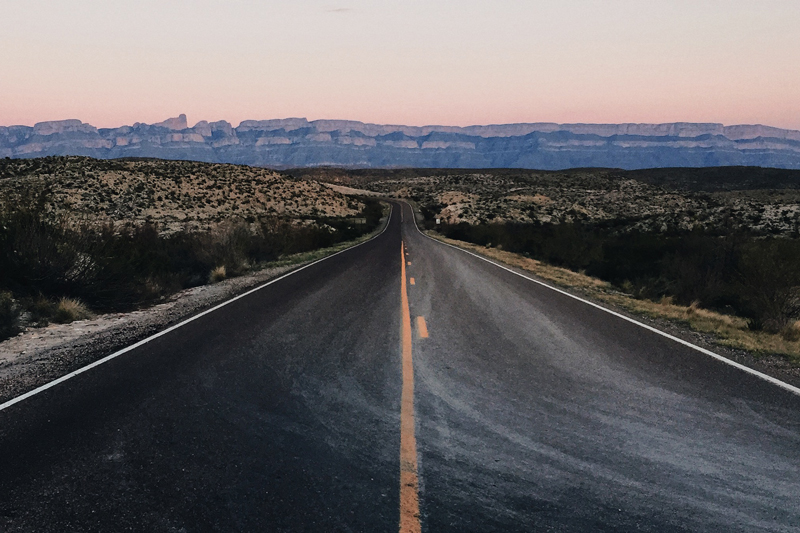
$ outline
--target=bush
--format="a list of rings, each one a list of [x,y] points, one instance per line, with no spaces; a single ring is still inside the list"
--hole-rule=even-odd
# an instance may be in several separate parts
[[[53,318],[55,322],[63,324],[70,323],[77,320],[81,320],[91,318],[92,314],[86,306],[81,302],[79,300],[67,298],[61,298],[56,306]]]
[[[217,267],[212,270],[210,274],[209,279],[211,283],[216,283],[225,280],[227,276],[226,267],[223,265]]]
[[[373,199],[364,199],[365,207],[361,214],[368,224],[353,224],[350,220],[319,218],[299,224],[274,217],[262,217],[249,223],[239,219],[224,221],[211,231],[184,232],[163,236],[153,224],[123,227],[82,225],[66,219],[57,221],[48,218],[44,200],[39,198],[20,202],[0,212],[0,290],[6,290],[25,301],[33,322],[44,324],[59,312],[51,302],[61,297],[83,302],[97,311],[116,311],[132,309],[155,301],[178,290],[243,273],[256,264],[272,261],[283,255],[309,251],[355,238],[375,228],[379,222],[382,212],[381,204]],[[58,320],[67,321],[76,320],[70,312],[62,311]],[[224,272],[208,275],[223,264]]]
[[[18,334],[20,330],[20,326],[19,322],[20,316],[19,309],[13,299],[11,294],[7,292],[0,292],[0,341]]]
[[[795,342],[800,340],[800,321],[796,321],[785,328],[781,333],[784,339],[790,342]]]
[[[26,305],[26,310],[28,311],[30,321],[39,326],[46,326],[53,317],[56,309],[56,305],[42,294],[40,293]]]
[[[743,316],[750,318],[753,329],[764,329],[770,332],[776,333],[784,330],[800,316],[800,248],[795,240],[785,239],[767,239],[749,243],[743,247],[738,269],[737,290],[740,300],[740,306]]]

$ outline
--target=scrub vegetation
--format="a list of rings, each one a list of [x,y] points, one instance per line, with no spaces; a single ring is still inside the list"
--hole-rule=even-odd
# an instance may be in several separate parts
[[[6,162],[0,184],[0,339],[11,336],[23,327],[84,319],[97,312],[130,310],[159,301],[179,290],[240,275],[290,255],[321,249],[358,238],[377,227],[384,211],[378,200],[345,197],[320,184],[292,180],[266,170],[226,165],[148,161],[143,162],[97,161],[85,158],[46,158],[42,160]],[[198,217],[191,207],[199,194],[195,188],[185,188],[188,196],[161,217],[134,216],[127,218],[119,213],[136,213],[136,209],[119,198],[118,191],[131,190],[130,183],[119,176],[127,176],[137,186],[145,176],[160,191],[159,181],[206,184],[211,176],[222,185],[212,216]],[[236,209],[246,195],[230,192],[250,190],[262,185],[259,208]],[[91,198],[111,195],[116,211],[110,217],[102,202]],[[91,188],[110,180],[107,174],[114,175],[114,187]],[[194,218],[194,223],[174,224],[179,217]],[[119,168],[134,168],[127,175]],[[84,173],[93,177],[80,182]]]
[[[489,169],[485,170],[439,169],[360,170],[316,169],[292,170],[292,174],[331,183],[369,190],[412,200],[443,222],[451,224],[530,223],[553,224],[571,223],[612,224],[622,230],[660,233],[692,230],[727,231],[738,229],[764,236],[797,236],[800,232],[800,170],[767,169],[748,167],[719,167],[715,168],[662,169],[628,171],[613,169],[575,169],[559,171],[543,171],[519,169]]]

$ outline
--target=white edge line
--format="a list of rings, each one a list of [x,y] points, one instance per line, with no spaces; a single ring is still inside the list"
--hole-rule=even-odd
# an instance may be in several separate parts
[[[389,226],[392,217],[393,209],[391,209],[385,225],[381,232],[362,242],[302,266],[232,298],[172,326],[87,365],[5,402],[0,405],[0,412],[14,405],[109,361],[118,357],[170,332],[251,294],[258,291],[287,277],[335,256],[354,249],[375,239],[382,235]]]
[[[800,397],[800,388],[794,386],[713,352],[655,328],[593,302],[580,297],[531,277],[525,275],[510,268],[495,262],[475,253],[431,237],[422,232],[417,225],[413,209],[409,204],[411,208],[415,227],[420,234],[433,241],[468,254],[537,284],[596,308],[662,336],[673,341],[695,350],[764,380],[780,387]]]

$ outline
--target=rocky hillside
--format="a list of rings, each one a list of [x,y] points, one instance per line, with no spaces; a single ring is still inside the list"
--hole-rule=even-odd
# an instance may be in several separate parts
[[[200,121],[190,128],[185,115],[159,123],[100,129],[77,120],[45,122],[32,126],[0,127],[0,157],[24,158],[51,155],[84,155],[98,158],[143,157],[241,164],[280,168],[324,165],[369,168],[413,167],[434,168],[506,168],[557,169],[583,167],[599,167],[633,169],[663,167],[702,167],[728,165],[744,165],[800,169],[800,132],[758,125],[724,126],[720,124],[677,123],[667,124],[565,124],[543,123],[460,127],[379,125],[350,121],[326,120],[309,121],[301,118],[259,121],[245,120],[237,128],[225,121],[213,122]]]
[[[589,222],[613,226],[622,230],[661,231],[702,229],[726,233],[735,228],[764,235],[800,236],[800,171],[790,170],[734,167],[699,169],[695,168],[657,169],[629,171],[602,169],[577,169],[562,171],[540,171],[505,169],[464,170],[452,169],[345,170],[325,168],[291,170],[291,175],[359,188],[415,200],[431,215],[446,223],[516,222],[529,223]]]
[[[66,214],[77,220],[135,224],[150,221],[167,233],[183,229],[201,229],[233,217],[251,221],[261,216],[272,215],[288,219],[353,216],[360,212],[364,205],[317,182],[292,179],[267,169],[181,161],[139,160],[120,160],[108,161],[73,156],[35,159],[18,159],[0,160],[0,208],[37,201],[43,202],[45,209],[54,219]]]

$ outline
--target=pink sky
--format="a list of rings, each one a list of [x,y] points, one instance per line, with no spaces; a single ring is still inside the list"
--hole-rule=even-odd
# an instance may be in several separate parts
[[[667,0],[565,0],[553,1],[471,0],[337,1],[179,0],[171,1],[63,0],[59,2],[5,0],[0,6],[0,125],[24,124],[75,117],[100,127],[156,121],[185,112],[191,121],[224,119],[236,124],[241,120],[291,117],[350,119],[380,123],[460,125],[523,122],[719,122],[727,124],[758,123],[800,130],[800,2],[793,0]]]

